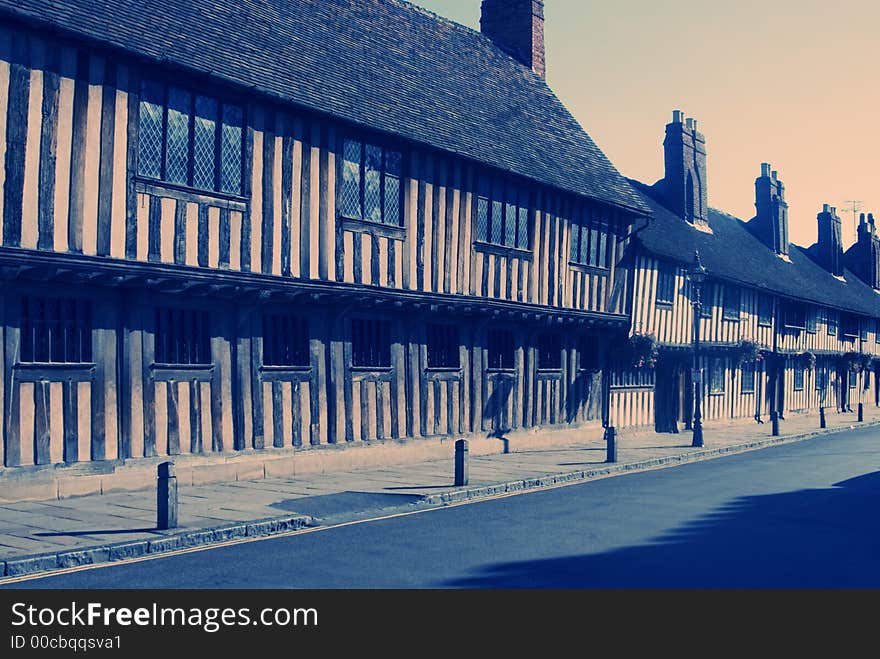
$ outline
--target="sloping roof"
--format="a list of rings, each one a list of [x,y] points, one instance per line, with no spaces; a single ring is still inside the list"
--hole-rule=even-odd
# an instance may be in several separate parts
[[[695,229],[663,205],[652,188],[636,181],[631,181],[654,212],[647,228],[638,232],[637,239],[646,250],[654,255],[688,265],[692,263],[695,250],[699,250],[701,259],[710,276],[730,281],[790,298],[838,309],[880,318],[880,295],[849,270],[844,270],[844,282],[835,277],[810,257],[809,249],[794,244],[790,245],[789,255],[791,262],[784,261],[749,231],[746,222],[726,213],[709,208],[708,220],[712,234]]]
[[[470,158],[578,195],[645,212],[642,201],[541,78],[509,56],[480,33],[399,0],[32,0],[0,0],[0,12],[83,36],[154,61],[166,61],[336,117]]]

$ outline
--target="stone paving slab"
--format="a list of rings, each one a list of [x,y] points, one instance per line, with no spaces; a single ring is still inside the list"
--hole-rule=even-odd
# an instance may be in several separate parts
[[[0,579],[84,564],[115,560],[246,537],[269,535],[378,512],[440,505],[665,466],[770,446],[856,426],[880,424],[880,410],[866,408],[865,423],[857,424],[855,414],[828,414],[828,428],[820,432],[816,416],[797,416],[783,421],[781,437],[770,437],[770,424],[740,423],[705,425],[706,447],[692,448],[690,431],[672,435],[641,430],[621,433],[618,440],[618,464],[605,463],[605,441],[593,440],[579,444],[547,446],[503,454],[470,457],[470,486],[457,488],[452,485],[453,459],[351,471],[303,475],[293,479],[271,477],[259,480],[184,486],[180,490],[180,528],[170,531],[155,530],[155,495],[153,491],[98,494],[59,500],[6,503],[0,507]],[[298,500],[304,510],[324,511],[325,518],[296,510]]]

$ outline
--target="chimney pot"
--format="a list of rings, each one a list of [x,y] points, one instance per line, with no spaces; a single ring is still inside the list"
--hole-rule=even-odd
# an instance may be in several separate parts
[[[681,110],[673,110],[673,117],[672,122],[678,124],[678,123],[682,123],[683,119],[683,114]]]
[[[830,210],[830,205],[826,203],[824,204],[823,205],[823,212],[829,212]]]
[[[686,121],[686,125],[688,130],[693,130],[694,126],[694,119],[689,117]]]
[[[761,176],[766,177],[770,177],[771,167],[770,163],[762,163],[761,166]]]

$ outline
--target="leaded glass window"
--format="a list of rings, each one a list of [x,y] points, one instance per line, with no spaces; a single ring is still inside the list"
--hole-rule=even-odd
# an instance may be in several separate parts
[[[138,172],[140,176],[209,191],[217,191],[239,195],[242,193],[242,158],[244,117],[242,107],[207,96],[194,94],[185,89],[165,86],[152,81],[143,81],[141,87],[141,94],[139,107]]]
[[[754,393],[755,389],[756,373],[755,362],[746,362],[741,365],[741,393]]]
[[[506,247],[526,250],[530,248],[529,211],[528,191],[510,183],[482,178],[478,184],[475,215],[476,241]]]
[[[203,96],[197,96],[195,100],[193,170],[193,185],[198,188],[205,189],[215,189],[215,174],[218,104],[215,99]]]
[[[164,99],[164,90],[160,85],[148,81],[142,85],[139,109],[139,130],[138,134],[139,148],[138,168],[141,175],[153,178],[161,178],[162,168]]]
[[[397,151],[347,138],[343,145],[342,181],[340,188],[340,212],[344,217],[400,227],[402,223],[402,154]]]
[[[606,219],[599,217],[591,217],[589,212],[571,222],[571,236],[570,259],[572,263],[600,268],[610,268],[611,251],[609,243],[609,226]]]

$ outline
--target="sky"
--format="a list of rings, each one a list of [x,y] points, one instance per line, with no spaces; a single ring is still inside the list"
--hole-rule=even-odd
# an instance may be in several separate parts
[[[875,0],[738,0],[729,3],[718,0],[545,0],[545,35],[548,84],[623,175],[651,184],[663,176],[662,142],[665,128],[675,108],[696,119],[707,141],[708,196],[710,206],[747,220],[754,216],[754,184],[762,162],[770,162],[784,184],[791,242],[807,246],[816,241],[816,215],[826,202],[836,207],[843,221],[845,245],[855,240],[851,200],[880,219],[880,4]],[[478,30],[480,0],[415,0],[415,4]]]

